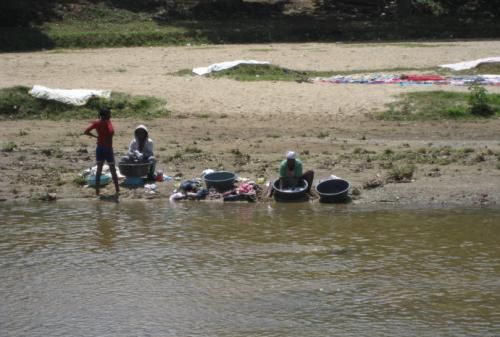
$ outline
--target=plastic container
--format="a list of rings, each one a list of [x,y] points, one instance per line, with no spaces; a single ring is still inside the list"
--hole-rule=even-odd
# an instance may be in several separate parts
[[[144,179],[141,177],[131,176],[127,176],[129,177],[126,177],[123,183],[125,186],[132,187],[136,187],[143,186],[144,184]]]
[[[305,201],[309,199],[306,193],[308,186],[307,181],[303,180],[299,181],[298,186],[293,189],[290,189],[289,186],[285,186],[282,190],[280,187],[280,179],[276,179],[273,184],[272,187],[274,191],[273,194],[276,201]]]
[[[338,178],[334,179],[330,179],[322,181],[316,186],[316,190],[320,197],[320,202],[330,203],[341,202],[345,201],[347,198],[349,189],[351,188],[351,184],[347,181],[343,179]]]
[[[118,164],[118,166],[119,170],[122,175],[126,177],[142,177],[147,175],[149,171],[151,163],[147,162],[133,163],[122,162]]]
[[[108,175],[101,175],[100,180],[100,186],[104,186],[108,184],[111,180],[111,177]],[[95,175],[91,175],[86,178],[86,180],[88,185],[92,187],[95,187],[96,185],[96,177]]]
[[[209,173],[204,176],[205,184],[208,189],[213,188],[220,193],[228,191],[234,188],[234,183],[236,179],[235,173],[224,171],[217,171],[215,172]]]

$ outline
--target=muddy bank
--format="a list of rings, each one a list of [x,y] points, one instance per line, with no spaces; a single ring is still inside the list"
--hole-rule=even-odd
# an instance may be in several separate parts
[[[338,119],[302,119],[281,128],[274,128],[283,120],[263,117],[259,120],[241,117],[175,116],[147,121],[155,146],[156,157],[159,161],[157,168],[178,179],[168,182],[157,183],[157,193],[151,194],[142,188],[132,189],[122,187],[120,199],[167,199],[179,180],[198,177],[207,168],[235,171],[240,176],[255,180],[261,177],[270,180],[277,177],[279,163],[288,149],[295,149],[304,163],[305,169],[314,169],[317,181],[334,174],[350,181],[354,187],[352,197],[354,204],[446,206],[500,205],[500,187],[494,181],[499,181],[500,173],[499,165],[500,143],[497,132],[500,122],[406,123],[383,122],[371,120],[345,122]],[[81,134],[85,121],[56,122],[52,121],[3,121],[1,125],[4,140],[16,144],[11,152],[2,151],[1,158],[0,199],[8,200],[44,199],[48,193],[54,193],[57,199],[94,198],[94,189],[77,185],[78,174],[94,163],[94,141]],[[117,157],[125,153],[136,121],[119,119],[114,121],[116,131],[115,153]],[[416,162],[411,178],[398,180],[393,176],[396,168],[405,167],[410,162]],[[113,195],[114,189],[109,184],[103,191],[103,195]]]

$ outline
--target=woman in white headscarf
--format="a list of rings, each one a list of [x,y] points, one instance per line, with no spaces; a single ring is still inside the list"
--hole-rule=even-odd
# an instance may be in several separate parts
[[[150,163],[150,169],[148,173],[148,179],[154,179],[155,167],[156,161],[154,157],[153,148],[153,142],[149,135],[148,130],[145,125],[140,125],[135,128],[134,134],[134,139],[129,143],[128,158],[127,156],[128,161],[133,160],[141,161]]]

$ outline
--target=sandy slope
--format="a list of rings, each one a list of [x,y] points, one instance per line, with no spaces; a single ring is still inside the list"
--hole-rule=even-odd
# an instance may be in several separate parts
[[[500,153],[499,121],[463,123],[392,123],[373,120],[370,115],[392,99],[396,93],[429,88],[403,88],[385,85],[339,85],[274,82],[258,82],[248,83],[222,79],[215,80],[193,76],[181,77],[171,74],[176,71],[228,60],[241,59],[265,60],[290,69],[329,70],[403,68],[427,68],[441,64],[500,55],[500,42],[496,41],[401,44],[282,44],[76,50],[0,54],[0,87],[41,84],[49,87],[110,89],[135,94],[149,94],[165,98],[172,113],[171,118],[148,121],[164,169],[171,173],[181,172],[188,177],[197,175],[205,168],[221,165],[251,177],[263,175],[271,179],[276,173],[276,166],[285,150],[293,148],[302,153],[307,166],[315,169],[318,177],[334,173],[347,177],[360,187],[368,180],[388,173],[376,165],[340,161],[339,155],[360,147],[379,152],[387,148],[399,149],[447,145],[474,148],[477,153],[486,149]],[[0,125],[2,145],[13,140],[19,147],[14,153],[4,153],[0,161],[4,174],[0,182],[0,195],[3,199],[26,198],[51,190],[56,191],[61,198],[92,195],[91,191],[78,189],[69,183],[76,172],[92,163],[93,142],[79,134],[86,125],[85,121],[61,122],[2,121]],[[491,181],[500,181],[496,158],[492,155],[485,161],[471,164],[441,167],[441,176],[432,178],[426,174],[435,167],[422,165],[418,167],[416,180],[410,184],[390,184],[374,190],[364,190],[358,202],[386,202],[432,204],[471,204],[500,202],[499,186]],[[141,121],[116,119],[116,151],[122,153],[131,135],[130,129]],[[165,158],[187,146],[196,146],[202,150],[202,159],[185,155],[183,160],[165,162]],[[46,171],[48,166],[67,171],[55,183]],[[236,148],[252,157],[249,162],[242,164],[231,151]],[[44,148],[58,148],[62,154],[60,158],[42,154]],[[141,193],[125,190],[123,196],[138,197]],[[166,195],[171,187],[165,187],[161,195]],[[499,87],[487,89],[493,92],[500,92]],[[31,176],[31,184],[22,179]],[[446,90],[467,90],[447,87]]]

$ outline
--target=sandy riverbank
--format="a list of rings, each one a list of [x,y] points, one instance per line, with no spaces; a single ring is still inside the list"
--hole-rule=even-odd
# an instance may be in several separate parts
[[[0,87],[41,84],[52,87],[109,89],[135,94],[149,94],[165,98],[172,116],[148,121],[114,118],[116,155],[125,151],[135,125],[145,122],[150,129],[159,163],[158,167],[169,175],[182,174],[182,179],[198,176],[206,168],[233,170],[243,177],[272,179],[276,176],[278,164],[287,149],[297,150],[307,169],[315,169],[317,180],[333,173],[351,181],[361,194],[353,199],[355,203],[366,204],[383,203],[431,205],[500,205],[500,173],[497,156],[500,152],[500,120],[469,122],[384,122],[373,119],[371,115],[400,92],[424,89],[390,86],[338,85],[274,82],[238,82],[230,80],[174,76],[173,72],[220,61],[247,58],[270,61],[275,64],[293,69],[322,70],[371,69],[406,67],[426,68],[445,63],[456,62],[500,54],[500,41],[392,45],[290,44],[75,50],[0,55]],[[56,193],[58,199],[93,198],[93,190],[72,184],[77,173],[93,164],[94,141],[80,134],[88,121],[0,121],[1,145],[12,142],[17,145],[13,152],[1,152],[0,199],[5,200],[23,200],[42,196],[49,192]],[[468,156],[448,164],[434,163],[417,164],[414,177],[410,183],[385,183],[388,172],[387,163],[355,155],[364,152],[380,155],[389,148],[396,153],[448,147],[452,149],[468,149]],[[121,198],[150,198],[142,189],[133,190],[122,189]],[[173,188],[173,183],[161,183],[156,198],[166,198]],[[367,185],[374,180],[385,182],[382,186],[368,190]],[[446,90],[467,90],[463,88],[439,87]],[[111,195],[113,188],[107,187],[104,192]],[[499,87],[487,89],[492,92],[500,92]]]

